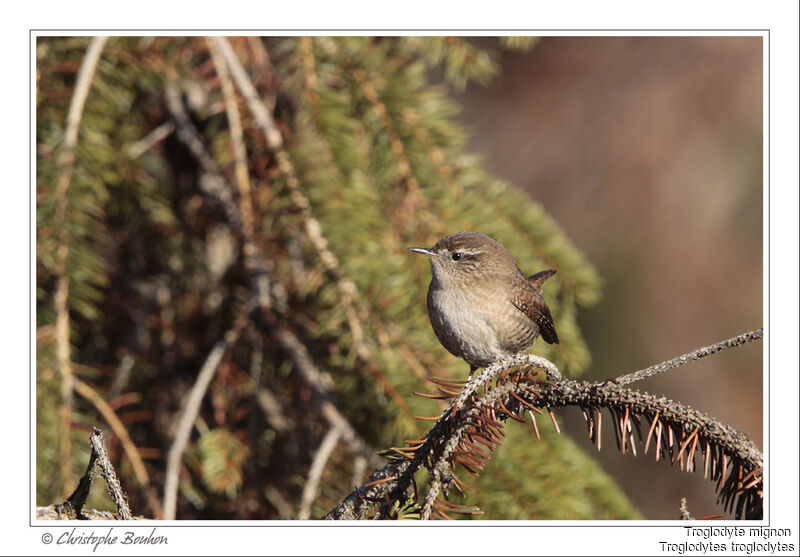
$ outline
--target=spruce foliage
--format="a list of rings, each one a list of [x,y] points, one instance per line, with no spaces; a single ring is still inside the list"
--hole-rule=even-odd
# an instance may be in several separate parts
[[[292,183],[238,90],[250,191],[242,194],[221,80],[205,40],[192,37],[127,37],[108,40],[84,109],[66,211],[71,355],[78,377],[106,397],[126,428],[149,473],[147,483],[134,475],[125,452],[108,431],[109,448],[136,513],[156,516],[164,482],[165,461],[186,396],[211,349],[246,313],[254,288],[245,252],[249,232],[238,211],[246,197],[253,209],[252,238],[270,282],[272,327],[289,330],[305,346],[333,403],[362,439],[377,451],[419,437],[428,427],[413,417],[439,414],[444,403],[414,396],[432,375],[463,380],[468,366],[445,352],[432,333],[425,310],[429,263],[405,251],[408,246],[431,246],[439,237],[461,230],[478,230],[503,241],[529,274],[550,267],[559,272],[544,288],[562,342],[552,347],[537,340],[534,350],[574,378],[589,366],[589,355],[577,322],[578,310],[598,300],[600,280],[578,249],[533,199],[482,171],[477,157],[464,150],[467,131],[457,124],[451,92],[471,82],[485,83],[500,72],[497,52],[462,37],[330,37],[232,38],[231,44],[266,107],[271,110],[310,212],[300,209]],[[286,508],[297,510],[317,448],[330,428],[313,387],[303,380],[296,363],[275,337],[248,323],[228,347],[201,405],[179,475],[178,518],[286,518]],[[40,38],[37,52],[37,503],[48,504],[66,496],[56,477],[59,374],[55,371],[52,334],[57,242],[54,187],[59,171],[56,159],[74,83],[89,38]],[[531,441],[529,430],[511,426],[508,443],[495,454],[488,470],[474,482],[470,500],[493,519],[606,519],[638,517],[610,478],[567,437],[544,429],[542,442]],[[323,471],[311,517],[320,517],[372,471],[342,438]],[[76,396],[72,421],[75,470],[85,461],[84,433],[94,425],[109,428],[93,404]],[[211,166],[188,146],[166,98],[174,85]],[[309,231],[309,213],[336,261],[326,263]],[[502,38],[495,48],[530,48],[533,39]],[[351,299],[342,296],[349,279],[358,291]],[[413,504],[399,514],[414,518]]]

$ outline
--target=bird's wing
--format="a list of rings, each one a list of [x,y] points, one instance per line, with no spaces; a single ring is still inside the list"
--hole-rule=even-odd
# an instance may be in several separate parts
[[[537,273],[526,279],[526,284],[527,288],[518,289],[519,294],[513,297],[512,302],[515,307],[527,315],[530,319],[536,323],[543,339],[550,344],[558,344],[559,340],[550,311],[543,298],[539,292],[541,285],[546,279],[555,274],[555,270],[548,270]]]

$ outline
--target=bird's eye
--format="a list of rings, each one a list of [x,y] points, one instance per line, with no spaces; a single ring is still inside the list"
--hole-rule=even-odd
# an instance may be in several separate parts
[[[452,259],[455,261],[459,261],[462,257],[462,253],[460,252],[456,252],[452,254]]]

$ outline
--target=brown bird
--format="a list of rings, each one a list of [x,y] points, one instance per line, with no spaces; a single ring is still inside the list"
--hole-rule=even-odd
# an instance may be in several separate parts
[[[431,261],[432,277],[427,296],[428,314],[435,333],[441,344],[452,354],[465,360],[470,366],[470,377],[478,367],[484,367],[495,361],[528,350],[539,333],[550,345],[559,342],[549,309],[541,295],[541,286],[556,270],[545,270],[528,277],[523,274],[512,255],[503,244],[488,236],[475,232],[459,232],[442,238],[433,248],[409,248],[409,250],[427,255]]]

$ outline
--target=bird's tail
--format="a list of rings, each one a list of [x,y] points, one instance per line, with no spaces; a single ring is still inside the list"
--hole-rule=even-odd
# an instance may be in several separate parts
[[[556,274],[556,270],[547,270],[541,271],[528,277],[529,283],[533,286],[536,291],[540,290],[543,283],[550,277],[555,274]]]
[[[559,341],[549,309],[546,304],[542,301],[542,305],[541,310],[537,318],[537,323],[539,327],[541,336],[548,343],[558,345]],[[528,277],[530,285],[539,293],[543,282],[556,273],[556,270],[544,270]]]

